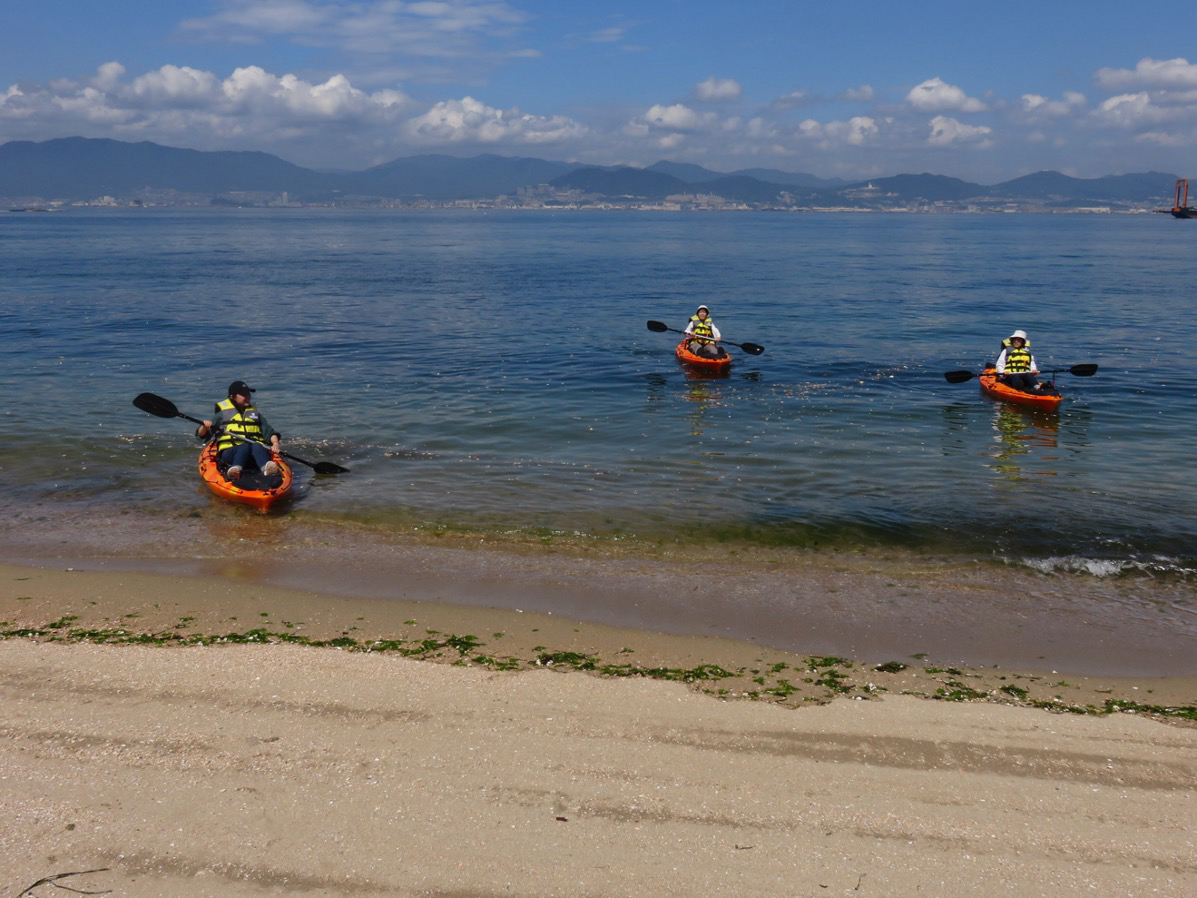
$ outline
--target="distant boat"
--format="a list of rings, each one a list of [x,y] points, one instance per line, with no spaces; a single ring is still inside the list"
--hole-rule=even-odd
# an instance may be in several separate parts
[[[1159,210],[1169,212],[1173,217],[1185,219],[1197,218],[1197,208],[1189,205],[1188,201],[1189,179],[1178,179],[1175,185],[1174,206],[1169,210]]]

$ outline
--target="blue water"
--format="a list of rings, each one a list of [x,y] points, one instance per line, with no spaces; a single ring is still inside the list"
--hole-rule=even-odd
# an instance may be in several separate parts
[[[232,379],[245,378],[292,454],[351,467],[352,474],[320,479],[299,465],[300,496],[282,512],[291,519],[387,529],[473,528],[492,533],[558,533],[635,541],[841,549],[862,546],[1105,573],[1133,570],[1187,577],[1197,568],[1197,484],[1190,449],[1197,404],[1191,284],[1197,224],[1158,215],[905,215],[721,213],[82,209],[43,214],[0,214],[0,386],[6,393],[0,461],[0,504],[21,530],[43,528],[68,544],[90,515],[161,516],[211,509],[215,501],[197,489],[191,424],[150,417],[131,406],[134,395],[152,390],[202,418]],[[1041,367],[1099,363],[1097,377],[1059,377],[1066,400],[1058,415],[1028,411],[982,398],[975,382],[947,384],[944,370],[980,370],[1015,327],[1028,330]],[[674,335],[647,331],[648,318],[681,328],[698,303],[707,303],[727,339],[765,344],[760,357],[739,352],[726,378],[697,377],[676,363]]]

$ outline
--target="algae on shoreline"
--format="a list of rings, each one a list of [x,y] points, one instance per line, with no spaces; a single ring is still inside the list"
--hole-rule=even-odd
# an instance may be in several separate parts
[[[69,614],[39,626],[12,626],[0,620],[0,639],[169,647],[209,647],[248,644],[284,644],[367,653],[395,653],[417,660],[476,666],[496,671],[516,671],[540,668],[584,672],[611,678],[641,678],[684,683],[716,698],[765,701],[789,707],[824,703],[839,698],[867,700],[893,693],[949,702],[984,701],[1038,708],[1052,712],[1089,715],[1132,713],[1167,721],[1197,725],[1197,705],[1146,702],[1129,695],[1140,687],[1072,682],[1039,674],[922,666],[901,661],[867,664],[832,656],[797,657],[784,653],[770,653],[745,666],[726,668],[714,660],[687,667],[636,663],[633,648],[623,647],[616,653],[620,660],[572,650],[556,650],[544,645],[499,647],[507,634],[495,631],[490,644],[471,634],[461,635],[430,629],[400,636],[355,638],[347,633],[326,639],[296,632],[294,623],[285,622],[286,629],[273,631],[263,626],[220,633],[203,633],[192,628],[193,618],[181,618],[167,630],[138,629],[131,624],[139,615],[126,614],[127,626],[80,627],[77,615]]]

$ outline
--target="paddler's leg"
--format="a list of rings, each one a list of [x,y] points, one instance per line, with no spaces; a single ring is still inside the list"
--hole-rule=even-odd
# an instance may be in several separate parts
[[[218,464],[224,471],[226,479],[231,482],[236,480],[241,475],[242,471],[251,458],[250,444],[241,443],[221,451],[218,457]]]
[[[269,449],[261,444],[254,442],[243,444],[252,458],[254,465],[261,470],[264,470],[268,463],[272,462],[272,456]]]

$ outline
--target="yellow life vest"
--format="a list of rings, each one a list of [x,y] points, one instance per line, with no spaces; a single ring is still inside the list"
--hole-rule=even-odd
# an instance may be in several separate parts
[[[217,423],[221,430],[216,447],[218,452],[239,444],[240,440],[235,439],[234,435],[259,442],[263,442],[260,415],[256,409],[249,405],[244,411],[239,411],[230,398],[217,402],[216,409],[222,419]]]
[[[1019,349],[1012,347],[1008,347],[1006,351],[1005,368],[1005,373],[1022,373],[1029,372],[1031,368],[1032,355],[1026,347]]]
[[[695,315],[690,317],[690,321],[693,325],[692,332],[695,337],[705,337],[709,338],[713,336],[713,328],[710,317],[704,320]],[[699,340],[700,343],[706,343],[711,342],[710,340]]]

